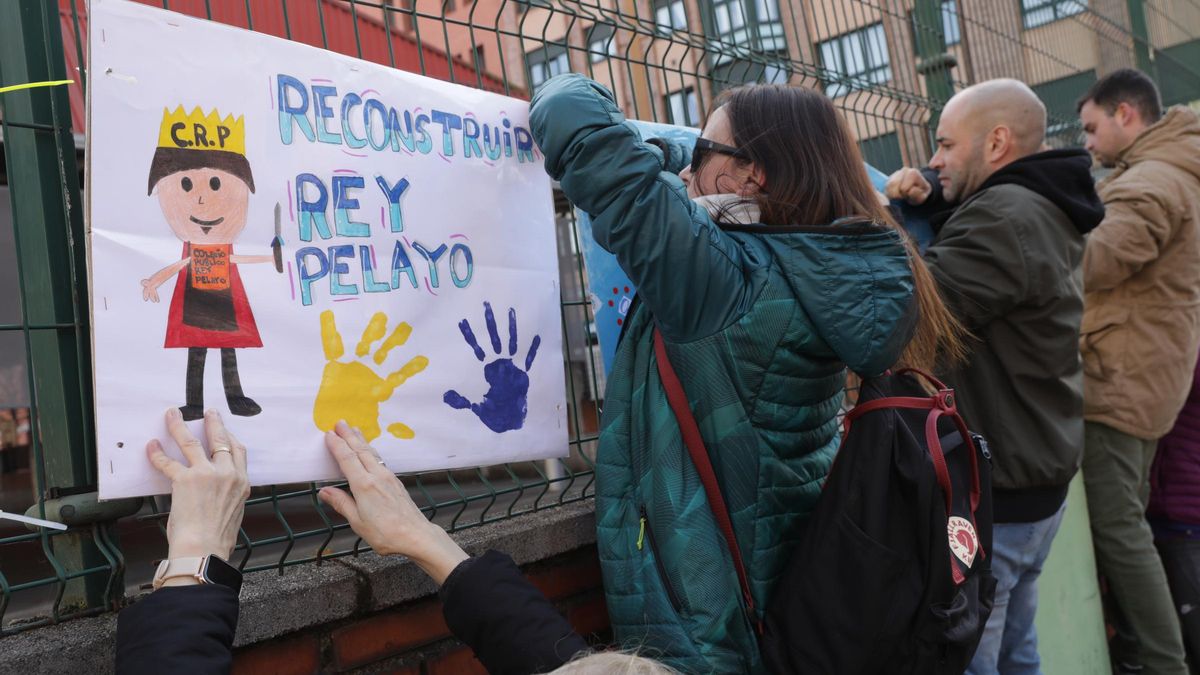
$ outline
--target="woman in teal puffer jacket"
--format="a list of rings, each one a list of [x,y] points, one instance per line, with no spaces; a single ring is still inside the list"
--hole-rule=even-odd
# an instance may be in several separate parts
[[[670,361],[681,378],[729,510],[757,610],[760,616],[797,537],[797,525],[813,508],[839,442],[836,416],[841,407],[847,368],[865,376],[879,375],[899,361],[928,368],[940,346],[960,352],[959,332],[910,243],[877,200],[846,124],[823,95],[807,89],[765,85],[736,88],[718,99],[692,157],[664,141],[643,142],[602,86],[575,74],[549,80],[532,99],[531,128],[550,173],[573,203],[591,215],[595,241],[613,254],[637,287],[639,301],[630,316],[608,380],[596,468],[598,544],[610,617],[619,646],[639,648],[686,672],[748,673],[762,671],[753,625],[743,604],[735,570],[665,396],[654,356],[654,327],[663,335]]]

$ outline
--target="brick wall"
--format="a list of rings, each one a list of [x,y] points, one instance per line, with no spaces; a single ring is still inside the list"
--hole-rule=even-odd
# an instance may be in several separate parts
[[[380,611],[310,628],[239,648],[235,652],[233,675],[298,675],[314,673],[396,673],[400,675],[466,675],[486,672],[468,647],[452,637],[442,617],[441,602],[435,597],[428,597]],[[595,545],[565,553],[524,567],[527,577],[555,603],[576,629],[593,643],[602,644],[610,639],[608,618],[605,606]]]

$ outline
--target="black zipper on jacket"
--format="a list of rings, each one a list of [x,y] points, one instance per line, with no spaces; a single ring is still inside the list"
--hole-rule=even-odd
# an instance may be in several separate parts
[[[656,568],[662,584],[667,594],[669,601],[676,612],[682,612],[682,605],[668,577],[659,554],[644,504],[640,509],[640,528],[638,545],[639,551],[642,547],[641,542],[643,534],[653,556]]]

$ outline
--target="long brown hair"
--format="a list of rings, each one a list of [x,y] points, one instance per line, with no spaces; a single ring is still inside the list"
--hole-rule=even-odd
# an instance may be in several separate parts
[[[945,305],[912,240],[880,203],[866,171],[861,154],[845,121],[827,97],[811,89],[782,85],[747,85],[724,91],[713,108],[723,107],[729,117],[734,143],[763,172],[767,183],[754,199],[760,210],[763,225],[822,225],[844,217],[865,217],[900,232],[908,254],[920,318],[916,331],[898,364],[931,370],[939,356],[947,363],[956,363],[966,356],[964,341],[966,330]]]

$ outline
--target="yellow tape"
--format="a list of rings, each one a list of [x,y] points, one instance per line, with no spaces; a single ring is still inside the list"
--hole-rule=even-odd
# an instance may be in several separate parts
[[[15,85],[4,87],[0,87],[0,94],[20,90],[41,87],[46,87],[59,86],[73,84],[74,80],[60,80],[58,81],[49,81],[37,82]]]

